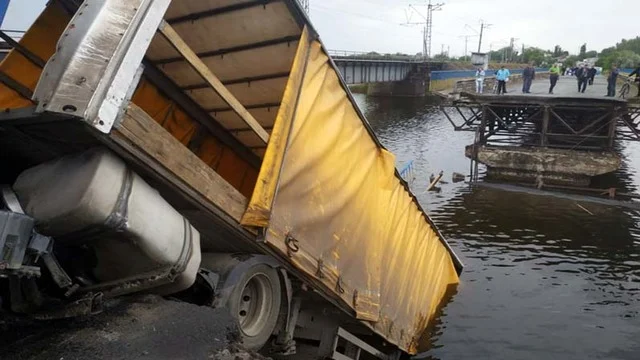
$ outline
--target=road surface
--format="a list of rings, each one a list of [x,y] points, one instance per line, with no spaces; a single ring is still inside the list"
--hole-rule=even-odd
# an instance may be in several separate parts
[[[165,299],[157,296],[148,295],[114,300],[108,305],[104,312],[95,316],[81,318],[42,322],[0,317],[0,359],[23,360],[140,359],[159,360],[198,359],[240,360],[261,359],[260,356],[248,354],[240,350],[235,342],[237,331],[233,321],[226,309],[213,309]]]
[[[588,85],[584,93],[578,92],[578,82],[576,76],[561,76],[556,85],[553,95],[548,94],[550,83],[549,79],[534,80],[531,89],[531,95],[561,96],[566,97],[604,97],[607,93],[607,81],[605,76],[599,75],[595,77],[593,85]],[[515,95],[522,94],[522,83],[512,84],[507,84],[507,90],[509,95]],[[631,90],[631,96],[635,96],[637,92],[636,88],[632,85]],[[621,86],[619,84],[616,89],[616,97],[618,96]]]

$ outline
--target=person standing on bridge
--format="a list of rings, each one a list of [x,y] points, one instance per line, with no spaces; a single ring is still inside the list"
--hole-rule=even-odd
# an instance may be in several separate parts
[[[590,76],[590,72],[588,67],[587,65],[583,65],[577,70],[576,75],[576,76],[578,80],[578,92],[584,93],[586,89],[588,81]]]
[[[592,66],[589,71],[589,84],[590,86],[593,85],[595,77],[597,74],[597,68],[596,70],[595,66]]]
[[[550,83],[549,94],[553,94],[553,90],[555,87],[557,83],[560,76],[560,68],[557,64],[553,64],[549,70],[550,74]]]
[[[498,82],[498,94],[503,94],[507,92],[506,89],[506,82],[507,82],[510,75],[510,70],[506,69],[504,65],[502,65],[501,68],[496,73],[495,77]]]
[[[607,93],[606,97],[614,97],[616,92],[616,86],[617,78],[619,74],[619,71],[616,65],[613,65],[610,73],[607,79],[608,83]]]
[[[532,84],[532,82],[535,78],[535,68],[533,67],[533,63],[530,63],[523,71],[522,78],[523,76],[523,86],[522,90],[523,94],[527,94],[530,93],[530,89]]]
[[[485,76],[485,71],[483,68],[479,67],[476,72],[475,78],[476,82],[476,93],[480,93],[479,94],[483,93],[483,88]]]
[[[628,76],[631,77],[635,75],[635,81],[636,85],[638,88],[638,92],[636,96],[636,97],[640,97],[640,65]]]

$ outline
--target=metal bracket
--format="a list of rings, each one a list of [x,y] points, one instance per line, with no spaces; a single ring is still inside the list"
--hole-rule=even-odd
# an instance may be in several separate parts
[[[372,358],[388,360],[397,358],[397,353],[390,356],[380,351],[342,328],[338,327],[337,329],[331,330],[329,329],[324,332],[322,338],[318,351],[318,355],[324,358],[336,360],[359,360],[362,352],[368,353]],[[338,351],[338,347],[339,343],[344,343],[342,352]]]
[[[6,206],[9,211],[20,214],[25,214],[25,213],[14,191],[8,185],[4,185],[1,189],[1,194],[0,198],[2,199],[2,203]]]
[[[130,90],[139,79],[136,75],[144,56],[169,5],[172,0],[86,0],[78,9],[58,43],[57,51],[47,64],[40,79],[33,97],[38,104],[37,113],[46,111],[76,116],[91,124],[101,132],[109,133],[128,97]]]

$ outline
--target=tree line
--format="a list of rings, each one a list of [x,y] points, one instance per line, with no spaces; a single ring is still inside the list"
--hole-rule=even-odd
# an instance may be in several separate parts
[[[620,68],[632,68],[638,66],[640,63],[640,36],[630,40],[625,39],[613,46],[602,50],[599,54],[599,59],[596,66],[601,66],[606,69],[610,69],[612,65],[616,65]]]
[[[489,52],[490,61],[500,63],[532,63],[536,66],[541,67],[548,67],[554,63],[561,62],[567,67],[572,67],[583,60],[597,57],[596,66],[600,66],[606,69],[610,69],[613,64],[621,68],[632,68],[640,65],[640,36],[633,39],[623,39],[614,46],[606,48],[599,52],[595,50],[587,50],[587,44],[581,45],[578,55],[572,55],[567,51],[563,49],[560,45],[556,45],[553,50],[547,50],[536,47],[522,47],[518,49],[507,46]],[[407,59],[422,58],[422,53],[411,55],[401,53],[391,54],[381,54],[374,52],[369,52],[366,56],[376,56],[382,58],[400,58]],[[432,57],[435,60],[467,63],[471,60],[469,56],[463,56],[458,58],[450,57],[446,54],[438,54]],[[351,57],[363,57],[362,53]]]

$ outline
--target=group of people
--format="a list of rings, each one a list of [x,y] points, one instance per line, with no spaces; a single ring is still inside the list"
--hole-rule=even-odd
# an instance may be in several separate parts
[[[578,92],[583,93],[586,91],[587,85],[593,85],[595,77],[597,73],[597,69],[595,67],[584,64],[579,67],[571,68],[570,69],[562,68],[558,65],[554,63],[549,70],[550,76],[550,83],[549,94],[553,94],[553,91],[561,75],[564,74],[569,76],[573,75],[577,78],[578,84]]]
[[[495,78],[497,82],[497,94],[503,94],[507,93],[506,84],[508,83],[511,72],[503,64],[500,69],[495,72]],[[530,93],[530,89],[533,81],[535,78],[535,69],[533,64],[529,64],[522,72],[523,84],[522,93]],[[483,93],[484,83],[486,73],[483,68],[478,68],[476,71],[476,93]]]
[[[549,94],[554,94],[553,90],[562,74],[574,75],[577,79],[578,84],[578,92],[585,93],[587,85],[593,85],[595,77],[598,71],[595,67],[585,64],[578,67],[566,69],[554,63],[549,70],[550,75],[549,77],[550,81]],[[495,74],[495,78],[497,82],[497,94],[503,94],[507,93],[506,85],[511,74],[509,70],[503,65]],[[522,93],[526,94],[530,93],[531,86],[536,74],[533,64],[529,64],[522,72],[522,78],[523,82]],[[617,67],[613,66],[607,78],[608,84],[607,96],[611,97],[615,96],[616,90],[616,83],[619,72]],[[483,93],[484,89],[484,82],[486,73],[483,68],[477,68],[475,77],[476,83],[476,93]],[[640,89],[640,66],[628,76],[635,76],[635,81]],[[640,90],[637,96],[640,97]]]
[[[509,80],[511,73],[504,65],[495,73],[495,77],[498,84],[497,91],[498,94],[502,94],[507,93],[506,88],[506,84]],[[484,87],[484,82],[486,73],[483,68],[478,68],[476,71],[476,77],[475,75],[476,83],[476,93],[483,93]]]

